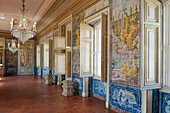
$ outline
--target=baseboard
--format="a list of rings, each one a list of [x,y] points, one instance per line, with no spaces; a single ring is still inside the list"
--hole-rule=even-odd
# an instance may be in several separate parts
[[[88,92],[82,92],[82,97],[88,97]]]
[[[93,98],[94,97],[103,101],[106,101],[106,98],[98,95],[97,94],[93,94]]]
[[[106,108],[110,109],[109,108],[109,103],[110,102],[106,101]]]
[[[109,108],[115,112],[120,113],[130,113],[126,111],[114,106],[110,105],[110,107]]]

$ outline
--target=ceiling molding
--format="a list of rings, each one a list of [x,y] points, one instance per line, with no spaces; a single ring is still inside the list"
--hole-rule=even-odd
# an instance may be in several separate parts
[[[43,1],[34,15],[32,19],[34,19],[37,14],[44,3],[46,1],[44,0]]]
[[[11,31],[7,30],[0,29],[0,32],[3,33],[11,33]]]
[[[13,37],[11,33],[3,32],[0,31],[0,37],[9,38],[15,38],[14,35]]]
[[[37,23],[37,30],[38,28],[41,24],[43,24],[44,21],[57,9],[65,0],[56,0],[53,4],[48,10],[41,18]]]
[[[10,13],[2,13],[0,14],[11,15],[20,17],[21,15],[20,14]],[[25,16],[27,19],[31,20],[33,19],[27,16]]]
[[[10,23],[0,20],[0,23],[7,24],[8,24]]]
[[[56,0],[53,0],[46,9],[45,11],[44,9],[44,11],[41,15],[37,20],[38,23],[45,14],[51,7],[54,3]]]
[[[37,33],[36,37],[39,39],[44,36],[49,32],[53,30],[58,24],[58,23],[67,17],[71,14],[73,14],[73,15],[93,5],[99,1],[101,0],[85,0],[87,1],[82,0],[78,0],[74,3],[68,8],[60,15],[57,17],[49,24],[43,29],[38,33]]]
[[[10,22],[11,18],[13,18],[17,20],[17,24],[20,19],[20,15],[21,16],[18,10],[17,10],[20,5],[21,5],[20,1],[9,0],[9,2],[5,0],[0,0],[3,2],[1,3],[0,4],[1,8],[2,8],[0,12],[0,17],[1,15],[6,18],[2,19],[0,19],[0,29],[8,30],[10,27]],[[28,0],[26,4],[27,8],[28,6],[29,11],[27,15],[26,16],[27,19],[31,22],[30,25],[34,24],[32,23],[34,22],[38,22],[51,7],[57,0],[35,0],[31,1],[31,0],[30,1]],[[10,7],[8,8],[5,7]],[[13,4],[10,4],[11,3]]]

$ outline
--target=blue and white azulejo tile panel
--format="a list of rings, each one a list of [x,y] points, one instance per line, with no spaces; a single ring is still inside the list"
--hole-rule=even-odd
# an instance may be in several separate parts
[[[170,113],[170,93],[168,93],[160,92],[160,98],[159,99],[160,103],[159,112],[162,113]]]
[[[110,104],[117,107],[118,108],[119,108],[132,113],[141,113],[141,108],[142,102],[141,97],[142,99],[142,94],[140,88],[129,86],[128,86],[114,83],[110,83]]]
[[[93,93],[106,98],[106,88],[107,90],[106,86],[106,82],[101,82],[101,81],[97,79],[93,79]]]
[[[83,78],[81,78],[78,76],[74,74],[73,74],[72,78],[73,82],[73,89],[80,92],[83,92]]]

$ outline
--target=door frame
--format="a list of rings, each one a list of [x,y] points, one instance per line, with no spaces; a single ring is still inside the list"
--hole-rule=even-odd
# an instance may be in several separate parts
[[[170,36],[168,33],[169,28],[170,29],[168,25],[169,24],[168,17],[169,16],[170,18],[170,15],[168,15],[168,11],[166,10],[168,10],[168,6],[170,6],[170,0],[168,0],[164,3],[163,4],[163,28],[162,26],[163,30],[163,70],[162,83],[162,87],[161,91],[166,92],[168,92],[169,94],[170,90],[170,86],[169,88],[167,82],[170,78],[170,74],[169,76],[167,71],[168,67],[167,69],[168,66],[167,63],[169,60],[167,59],[168,55],[167,51],[168,47],[166,46],[170,45],[170,44],[167,43],[170,43]],[[169,35],[169,38],[166,37],[168,37]],[[170,56],[170,53],[169,54]]]
[[[61,30],[62,26],[63,25],[67,24],[65,25],[70,24],[72,25],[70,26],[74,25],[72,23],[72,16],[73,18],[72,14],[70,15],[58,24],[58,30],[59,28],[58,33],[60,37],[62,32]],[[73,30],[72,26],[71,28],[71,46],[70,51],[71,49],[70,53],[71,51],[71,68],[70,66],[71,70],[71,78],[68,78],[72,80],[72,42],[73,34],[72,36]],[[67,59],[67,54],[66,56],[67,52],[67,50],[65,53],[65,79],[67,79],[67,74],[66,76],[67,70],[67,65],[66,67],[67,61],[66,62]],[[65,45],[66,47],[67,45],[66,44],[67,40],[66,35],[65,38]],[[65,49],[66,50],[67,49],[65,46]],[[66,33],[67,33],[67,32],[66,31]]]
[[[33,43],[33,50],[32,48],[33,52],[33,56],[32,54],[33,63],[32,61],[33,64],[32,71],[33,69],[32,73],[27,73],[27,72],[24,74],[20,73],[20,51],[24,49],[18,49],[18,75],[33,75],[35,70],[34,71],[35,63],[35,59],[34,61],[35,57],[34,59],[35,53],[34,51],[35,47],[34,49],[35,43],[34,42],[36,41],[32,40],[29,40],[27,41],[32,41]],[[27,58],[29,56],[26,56],[26,60]],[[18,43],[19,45],[19,41],[18,39]],[[27,48],[27,43],[26,46]],[[27,53],[27,50],[26,51]]]

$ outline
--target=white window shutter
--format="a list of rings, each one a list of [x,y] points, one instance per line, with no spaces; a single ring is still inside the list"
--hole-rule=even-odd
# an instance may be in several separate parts
[[[43,58],[44,54],[44,48],[43,44],[40,44],[40,67],[43,68],[43,64],[44,60]]]
[[[50,39],[49,42],[49,69],[52,70],[53,68],[53,62],[52,64],[53,58],[53,54],[52,56],[53,51],[52,46],[53,48],[53,40]]]
[[[66,61],[65,56],[65,37],[59,36],[57,37],[55,37],[55,75],[64,75],[65,73],[65,59]]]
[[[82,23],[80,25],[80,76],[93,76],[93,28],[90,26],[86,24]]]
[[[142,50],[144,62],[144,67],[143,69],[144,71],[142,75],[143,75],[143,89],[154,89],[161,88],[161,74],[162,70],[161,67],[162,63],[161,59],[162,55],[161,48],[162,41],[161,32],[161,4],[159,1],[153,0],[144,0],[144,7],[142,8],[145,16],[143,16],[144,18],[144,23],[143,21],[144,26],[143,29],[143,33],[144,39],[142,44],[144,45]]]
[[[101,16],[101,39],[102,37],[101,46],[101,50],[102,48],[101,53],[101,82],[106,81],[107,81],[107,44],[108,46],[107,42],[107,38],[108,40],[107,35],[107,30],[108,32],[107,27],[107,15],[106,15],[102,13]]]

